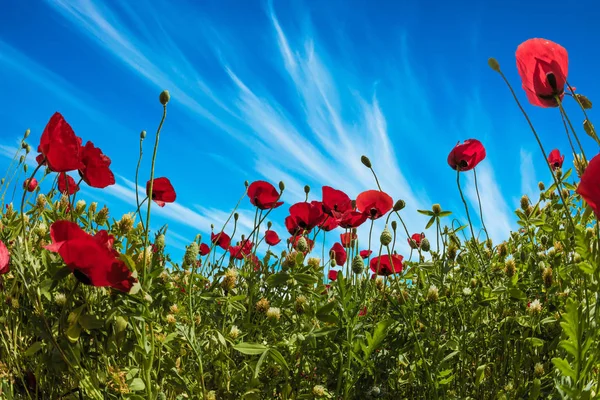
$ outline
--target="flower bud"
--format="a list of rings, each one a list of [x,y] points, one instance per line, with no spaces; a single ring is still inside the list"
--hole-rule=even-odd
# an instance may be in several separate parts
[[[386,226],[381,234],[380,239],[380,241],[383,246],[387,246],[392,242],[393,238],[393,237],[387,226]]]
[[[165,238],[164,234],[159,234],[155,239],[155,246],[161,249],[165,247]]]
[[[538,362],[534,366],[534,374],[539,377],[541,377],[545,373],[543,364]]]
[[[397,228],[397,223],[396,221],[392,221],[391,224],[392,230],[395,232]]]
[[[432,205],[432,210],[435,215],[436,215],[440,214],[442,210],[440,204],[436,204],[438,203]]]
[[[523,211],[527,211],[527,210],[529,206],[530,205],[528,196],[527,195],[523,195],[520,200],[520,206]]]
[[[490,68],[497,72],[501,72],[500,66],[498,62],[495,58],[491,57],[488,60],[488,64]]]
[[[543,182],[540,181],[538,184],[538,187],[540,191],[544,191],[545,190],[545,186]]]
[[[270,307],[266,312],[267,319],[268,318],[274,320],[279,320],[281,316],[281,312],[280,308],[274,307]]]
[[[358,275],[362,273],[364,269],[364,262],[363,258],[359,255],[356,255],[353,260],[351,265],[352,269],[353,272]]]
[[[81,199],[76,202],[75,212],[78,214],[80,214],[84,212],[86,205],[86,204],[85,200]]]
[[[27,145],[28,144],[24,141],[21,142],[21,147],[22,149],[26,149]]]
[[[308,185],[306,185],[305,184],[304,189],[305,194],[309,194],[310,190],[310,186]]]
[[[361,155],[361,160],[362,164],[366,166],[368,168],[372,168],[372,165],[370,160],[367,156],[363,155],[362,157]]]
[[[551,267],[547,267],[542,270],[542,278],[545,286],[548,288],[553,285],[553,271]]]
[[[145,130],[142,130],[140,134],[140,139],[143,140],[146,138],[147,134]]]
[[[159,98],[159,100],[162,105],[165,106],[170,100],[170,94],[168,90],[164,90],[160,93]]]
[[[433,302],[437,302],[439,298],[439,292],[438,288],[434,285],[431,285],[429,289],[428,290],[427,295],[426,297],[428,301]]]
[[[199,247],[197,242],[192,242],[191,244],[186,247],[186,251],[184,257],[184,266],[189,266],[193,265],[198,257],[199,251]]]
[[[269,221],[267,223],[267,227],[269,230],[272,226],[272,223],[273,222]]]
[[[97,209],[98,203],[96,202],[92,202],[88,208],[88,212],[93,215],[94,214],[95,214]]]
[[[562,175],[563,175],[562,170],[561,168],[557,168],[555,171],[556,178],[559,180],[561,179]]]
[[[505,272],[508,277],[512,277],[515,275],[516,271],[516,265],[514,260],[512,259],[507,259],[505,263]]]
[[[238,338],[241,333],[241,332],[237,326],[235,325],[233,325],[230,330],[229,335],[230,338],[234,340]]]
[[[591,137],[597,141],[598,141],[598,138],[596,133],[595,128],[592,123],[588,120],[586,119],[583,124],[585,132]]]
[[[305,312],[305,308],[307,303],[307,300],[305,296],[301,295],[297,297],[295,303],[295,309],[298,314],[302,314]]]
[[[107,222],[109,213],[109,209],[105,205],[97,214],[95,219],[97,224],[99,225],[103,225]]]
[[[55,302],[59,307],[63,307],[66,304],[67,300],[67,299],[64,293],[56,293],[54,297]]]
[[[28,143],[25,148],[26,154],[29,154],[30,153],[32,149],[30,145]]]
[[[542,245],[546,246],[548,242],[548,240],[549,240],[547,235],[542,235],[540,238],[540,240],[542,244]]]
[[[429,252],[430,250],[430,242],[427,238],[423,238],[421,242],[421,250],[425,252]]]
[[[245,187],[248,188],[249,186],[249,182],[246,180],[244,183]]]
[[[235,221],[237,221],[239,218],[239,213],[235,212],[233,216]]]
[[[394,205],[393,210],[397,212],[405,208],[405,201],[400,199],[399,201],[398,199]]]
[[[583,109],[591,109],[592,107],[592,103],[586,96],[579,94],[575,94],[574,96],[576,99],[581,105]]]
[[[19,163],[22,164],[23,164],[25,160],[25,156],[23,155],[21,155]]]
[[[266,311],[270,308],[270,304],[268,300],[265,298],[261,298],[256,304],[256,310],[260,313],[266,313]]]
[[[24,164],[23,167],[24,172],[27,173],[28,169],[28,165],[26,164]]]
[[[285,185],[283,181],[280,181],[279,184],[279,188],[282,193],[285,189]]]
[[[306,252],[308,249],[308,244],[305,237],[303,236],[299,238],[296,244],[296,250],[300,251],[301,252]]]
[[[23,140],[24,139],[25,139],[29,137],[30,133],[30,129],[27,129],[24,134]]]

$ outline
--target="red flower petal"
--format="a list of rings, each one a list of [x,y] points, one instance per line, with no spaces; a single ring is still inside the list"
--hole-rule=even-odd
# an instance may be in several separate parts
[[[371,259],[370,264],[370,268],[375,274],[379,275],[388,276],[393,274],[402,272],[403,266],[402,262],[403,260],[403,256],[395,254],[391,255],[384,255]]]
[[[81,160],[84,165],[79,171],[82,178],[89,186],[97,188],[103,188],[115,184],[115,179],[114,175],[110,169],[111,159],[103,154],[99,148],[96,148],[92,142],[88,141],[81,151]]]
[[[450,167],[455,170],[459,169],[461,171],[473,170],[486,156],[486,152],[484,147],[481,142],[475,139],[469,139],[460,144],[460,143],[455,146],[450,153],[447,160]]]
[[[411,238],[407,239],[409,246],[413,249],[415,249],[420,248],[422,239],[426,238],[425,237],[424,233],[416,233],[411,236]]]
[[[173,203],[176,199],[176,194],[174,189],[168,178],[164,177],[155,178],[152,190],[152,198],[160,207],[164,207],[165,203]],[[150,190],[150,185],[151,181],[148,181],[146,187],[147,196]]]
[[[555,107],[558,105],[554,96],[558,96],[561,100],[564,96],[564,89],[568,73],[568,54],[566,49],[555,43],[545,39],[536,38],[527,40],[517,47],[515,56],[517,64],[518,72],[522,80],[522,86],[526,93],[529,101],[532,105],[542,107]]]
[[[217,234],[211,233],[211,242],[219,246],[225,250],[229,248],[231,242],[231,238],[224,232],[222,232]]]
[[[328,279],[332,281],[338,280],[337,279],[339,271],[335,270],[329,270],[328,275]]]
[[[372,250],[361,250],[359,253],[360,257],[364,259],[368,258],[372,253]]]
[[[321,202],[314,201],[310,203],[304,202],[297,203],[291,206],[289,209],[291,219],[289,221],[286,217],[286,226],[292,235],[295,233],[289,227],[295,227],[297,232],[299,230],[307,232],[311,231],[315,227],[319,225],[323,220],[324,216]]]
[[[38,183],[37,179],[33,178],[32,178],[24,180],[23,188],[29,192],[34,192],[38,185]]]
[[[276,208],[282,205],[284,203],[279,201],[280,194],[274,186],[267,182],[263,181],[254,181],[248,188],[247,194],[250,199],[250,202],[258,208],[263,210]]]
[[[199,251],[201,256],[205,256],[210,253],[210,248],[206,243],[202,243],[200,246]]]
[[[322,204],[323,210],[327,215],[333,216],[333,212],[341,213],[342,214],[352,209],[352,202],[348,195],[342,191],[334,189],[328,186],[323,186],[322,191]]]
[[[5,244],[1,241],[0,242],[0,275],[5,274],[7,274],[10,270],[10,255],[8,250]]]
[[[353,243],[357,238],[357,234],[353,232],[348,232],[340,234],[340,236],[341,242],[343,247],[346,248],[352,247]]]
[[[335,260],[336,261],[336,265],[341,266],[342,266],[346,263],[347,259],[347,253],[343,246],[339,243],[336,242],[331,249],[330,252]]]
[[[553,149],[550,153],[548,157],[548,162],[552,168],[554,170],[555,170],[562,167],[564,160],[565,156],[560,154],[560,151],[557,149]]]
[[[597,155],[591,159],[582,176],[576,191],[594,211],[598,219],[600,219],[600,155]]]
[[[374,220],[380,218],[392,209],[393,205],[393,200],[389,195],[384,192],[375,190],[371,190],[360,193],[357,197],[356,202],[357,209],[359,210],[369,218]]]
[[[273,246],[274,246],[281,242],[281,240],[276,232],[271,230],[267,230],[265,233],[265,240],[268,245]]]
[[[58,183],[58,188],[60,193],[71,195],[79,191],[79,187],[76,183],[74,179],[70,176],[63,172],[59,174]]]
[[[38,152],[43,156],[42,160],[47,164],[52,171],[59,172],[66,172],[80,169],[83,165],[80,159],[81,139],[76,136],[72,128],[65,120],[61,114],[57,112],[51,117],[42,134],[38,148]]]

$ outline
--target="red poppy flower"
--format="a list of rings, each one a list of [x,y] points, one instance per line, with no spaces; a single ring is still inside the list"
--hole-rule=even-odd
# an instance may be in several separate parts
[[[110,169],[111,160],[108,156],[104,155],[100,149],[95,147],[92,142],[88,141],[85,146],[81,150],[81,160],[84,166],[79,171],[81,177],[89,186],[97,188],[103,188],[115,184],[115,179],[114,175]]]
[[[302,231],[309,232],[323,221],[324,216],[321,203],[316,201],[310,202],[312,203],[303,202],[292,205],[289,210],[291,219],[290,222],[286,217],[286,226],[292,235],[298,231]],[[296,231],[293,233],[289,228],[295,224]]]
[[[365,306],[359,311],[358,316],[365,316],[367,313],[367,306]]]
[[[238,243],[236,246],[230,246],[229,249],[231,256],[237,259],[243,259],[244,257],[249,255],[252,251],[253,243],[249,241],[244,241],[243,244]]]
[[[560,154],[559,149],[555,149],[550,152],[550,153],[548,157],[548,161],[553,170],[555,170],[562,167],[564,160],[565,156]]]
[[[329,270],[328,275],[328,279],[332,281],[336,281],[338,276],[339,271],[335,270]]]
[[[254,181],[248,188],[247,194],[248,194],[251,203],[261,210],[277,208],[284,203],[279,201],[280,194],[273,185],[264,181]]]
[[[368,216],[367,214],[358,211],[354,211],[350,210],[342,214],[338,222],[339,226],[345,229],[357,228],[361,225],[367,220]]]
[[[51,118],[45,128],[40,139],[38,150],[41,154],[36,157],[37,163],[45,163],[53,172],[66,172],[80,169],[83,165],[80,158],[81,144],[81,139],[76,136],[73,130],[60,113],[56,112]]]
[[[576,191],[594,211],[598,219],[600,219],[600,155],[597,155],[591,159],[581,178],[581,180],[576,190]]]
[[[370,264],[370,270],[379,275],[388,276],[393,274],[402,272],[403,268],[403,256],[395,254],[391,255],[384,255],[371,259]]]
[[[475,139],[469,139],[464,141],[464,143],[459,143],[453,148],[448,157],[447,161],[450,167],[455,170],[459,169],[461,171],[473,170],[486,156],[486,152],[484,147],[481,142]]]
[[[375,190],[369,190],[359,194],[357,197],[356,202],[357,209],[364,213],[369,218],[373,220],[380,218],[392,209],[393,205],[393,200],[389,195],[384,192]]]
[[[23,188],[29,192],[32,192],[37,188],[38,184],[38,183],[37,179],[33,178],[29,178],[24,181]]]
[[[325,215],[325,217],[319,226],[320,229],[326,232],[328,232],[338,227],[338,222],[335,218],[328,215]]]
[[[274,246],[278,244],[281,240],[276,232],[271,230],[267,230],[265,233],[265,239],[266,243],[270,246]]]
[[[205,256],[209,254],[210,252],[210,248],[206,243],[202,243],[199,248],[199,252],[201,256]]]
[[[105,231],[100,231],[93,236],[85,232],[75,223],[68,221],[56,221],[51,225],[50,232],[52,243],[44,248],[48,250],[59,254],[67,266],[73,273],[78,280],[85,284],[100,287],[111,287],[124,292],[128,292],[137,280],[132,275],[125,263],[116,257],[116,251],[112,249],[113,238]]]
[[[259,271],[261,268],[261,263],[259,258],[254,254],[250,254],[248,257],[249,261],[251,262],[254,267],[255,268],[253,268],[255,272]]]
[[[334,217],[339,218],[339,214],[340,215],[348,211],[352,210],[352,202],[348,195],[341,191],[328,186],[323,186],[322,191],[322,203],[323,211],[327,214]]]
[[[328,294],[329,290],[330,290],[331,286],[330,284],[326,284],[325,286],[324,284],[324,289],[322,293],[320,293],[324,295]]]
[[[360,257],[364,259],[368,258],[372,253],[372,250],[361,250],[359,253]]]
[[[338,266],[342,266],[346,263],[347,259],[347,253],[343,246],[339,243],[336,242],[333,246],[330,251],[330,253]]]
[[[561,100],[564,96],[564,89],[568,73],[568,54],[566,49],[555,43],[545,39],[535,38],[526,41],[519,45],[516,51],[516,59],[518,72],[522,80],[522,86],[525,91],[529,101],[533,106],[548,107],[555,107],[558,105],[555,98],[557,95]]]
[[[353,232],[348,232],[340,234],[340,236],[341,242],[343,247],[346,248],[352,247],[353,243],[357,238],[357,234]]]
[[[63,172],[59,174],[58,183],[58,188],[60,193],[71,195],[79,191],[79,187],[76,183],[74,179],[70,176]]]
[[[7,274],[10,270],[10,254],[5,244],[1,241],[0,242],[0,275]]]
[[[407,239],[409,246],[413,249],[415,249],[420,248],[422,239],[426,238],[425,237],[424,233],[416,233],[411,236],[411,238]]]
[[[225,250],[229,248],[231,242],[231,238],[224,232],[222,232],[218,234],[211,233],[211,242],[219,246]]]
[[[152,200],[154,200],[159,207],[164,207],[166,203],[173,203],[176,199],[176,195],[175,191],[168,178],[164,177],[155,178],[152,190]],[[146,186],[146,194],[148,195],[150,189],[150,185],[151,181],[149,180]]]

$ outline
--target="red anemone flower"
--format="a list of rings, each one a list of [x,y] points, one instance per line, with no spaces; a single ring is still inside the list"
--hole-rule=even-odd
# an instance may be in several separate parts
[[[199,252],[201,256],[205,256],[209,254],[210,252],[210,248],[206,243],[202,243],[199,248]]]
[[[7,274],[10,270],[10,254],[5,244],[1,241],[0,242],[0,275]]]
[[[328,186],[323,186],[322,191],[322,203],[323,211],[327,214],[334,217],[339,218],[339,214],[340,215],[348,211],[352,210],[352,202],[348,195],[342,191],[334,189]]]
[[[312,201],[311,203],[303,202],[292,205],[289,210],[292,221],[298,230],[309,232],[323,221],[323,212],[321,202]],[[289,225],[286,217],[286,227],[290,228],[291,224]]]
[[[558,106],[555,96],[558,96],[562,100],[564,96],[564,89],[568,73],[568,54],[566,49],[559,45],[546,39],[534,38],[526,41],[519,45],[516,51],[516,59],[518,71],[522,81],[522,86],[525,91],[529,101],[532,105],[542,107],[554,107]]]
[[[60,193],[71,195],[79,191],[79,187],[76,183],[74,179],[70,176],[63,172],[59,174],[58,183],[58,188]]]
[[[485,159],[486,155],[485,149],[481,142],[475,139],[468,139],[461,144],[460,142],[453,148],[448,157],[448,163],[451,168],[455,170],[466,171],[471,170],[476,167],[479,163]]]
[[[219,233],[215,234],[211,232],[211,242],[219,246],[225,250],[229,248],[231,242],[231,238],[224,232]]]
[[[81,139],[75,135],[73,130],[60,113],[56,112],[51,118],[45,128],[40,139],[38,150],[40,153],[36,158],[39,164],[44,163],[54,172],[66,172],[80,169],[83,165],[80,158],[81,146]]]
[[[37,188],[38,184],[38,183],[37,179],[33,178],[29,178],[24,181],[23,188],[29,192],[32,192]]]
[[[266,243],[270,246],[274,246],[281,242],[281,240],[276,232],[272,230],[267,230],[265,233],[265,239]]]
[[[88,141],[85,146],[81,150],[81,160],[84,166],[79,171],[81,177],[89,186],[97,188],[103,188],[115,184],[115,178],[110,168],[111,161],[109,157],[103,154],[100,148],[96,148],[92,142]]]
[[[407,239],[409,246],[413,249],[415,249],[420,248],[422,239],[426,238],[424,233],[416,233],[411,236],[412,237]]]
[[[111,287],[127,293],[137,281],[123,261],[118,258],[118,254],[112,247],[114,238],[105,231],[99,231],[93,236],[82,230],[76,223],[61,220],[53,223],[50,228],[51,244],[45,247],[48,250],[59,254],[67,266],[79,281],[85,284],[98,287]]]
[[[600,155],[597,155],[591,159],[581,178],[581,180],[576,190],[576,191],[586,202],[593,210],[598,218],[600,219]]]
[[[372,250],[361,250],[359,253],[360,257],[364,259],[368,258],[372,253]]]
[[[369,190],[358,194],[356,201],[357,208],[369,218],[373,220],[380,218],[392,209],[393,205],[393,200],[389,195],[384,192],[375,190]]]
[[[154,183],[152,189],[152,200],[154,200],[159,207],[164,207],[166,203],[173,203],[176,199],[176,194],[174,189],[169,179],[165,177],[154,178]],[[150,189],[150,185],[151,181],[149,180],[146,186],[146,193],[148,196]]]
[[[347,259],[347,253],[343,246],[339,243],[336,242],[333,246],[330,251],[330,253],[332,257],[335,261],[337,266],[342,266],[346,263]]]
[[[332,281],[336,281],[338,276],[339,271],[335,270],[329,270],[328,275],[328,279]]]
[[[273,185],[264,181],[254,181],[248,188],[247,193],[251,203],[258,208],[262,210],[276,208],[282,205],[284,203],[279,201],[280,194]]]
[[[403,256],[395,254],[391,255],[384,255],[371,259],[370,264],[370,269],[376,274],[384,276],[388,276],[393,274],[402,272],[403,268]]]
[[[354,242],[357,238],[357,234],[353,232],[347,232],[340,234],[340,236],[341,242],[343,247],[346,248],[352,247],[352,246]]]
[[[553,170],[555,170],[562,167],[564,160],[565,156],[560,154],[560,151],[557,149],[553,149],[550,153],[548,157],[548,162]]]

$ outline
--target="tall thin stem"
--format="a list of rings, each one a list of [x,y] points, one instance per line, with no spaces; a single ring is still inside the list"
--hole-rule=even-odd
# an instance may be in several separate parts
[[[473,169],[474,178],[474,182],[479,205],[480,219],[486,236],[486,240],[490,241],[489,240],[489,237],[487,229],[485,225],[484,219],[483,217],[482,204],[478,187],[476,169]]]
[[[138,185],[139,177],[139,172],[142,159],[143,151],[143,140],[145,136],[145,132],[144,130],[140,137],[139,152],[139,156],[136,169],[135,178],[135,188],[137,211],[139,219],[142,224],[142,229],[145,230],[143,220],[140,209],[141,205],[139,201],[139,189]]]

